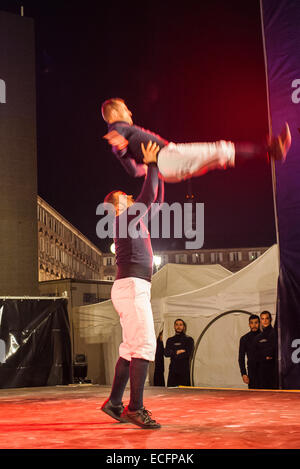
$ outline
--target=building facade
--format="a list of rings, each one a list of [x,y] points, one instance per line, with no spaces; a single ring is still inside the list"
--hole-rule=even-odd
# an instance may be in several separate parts
[[[38,250],[39,272],[39,281],[45,281],[63,279],[68,278],[82,280],[100,280],[103,278],[102,267],[102,252],[70,223],[40,197],[38,196],[37,210],[38,230]]]
[[[232,272],[236,272],[245,267],[265,252],[270,247],[252,247],[246,248],[211,249],[189,250],[156,251],[154,254],[154,272],[156,271],[168,263],[185,264],[193,265],[198,264],[204,265],[219,264],[226,268]],[[104,265],[103,269],[104,279],[114,281],[116,274],[115,255],[111,253],[102,253],[102,260]]]
[[[39,281],[50,281],[62,279],[68,279],[104,281],[114,281],[116,276],[116,262],[114,253],[103,253],[70,223],[40,197],[38,195],[37,214],[38,221],[39,271]],[[251,247],[245,248],[212,249],[156,251],[154,258],[154,271],[168,263],[185,264],[220,264],[232,272],[240,270],[264,253],[269,247]]]
[[[232,272],[236,272],[245,267],[260,256],[269,248],[267,247],[251,247],[249,248],[237,248],[215,249],[186,250],[184,251],[172,251],[156,252],[155,255],[161,260],[160,267],[167,263],[208,265],[206,264],[219,264],[226,268]]]

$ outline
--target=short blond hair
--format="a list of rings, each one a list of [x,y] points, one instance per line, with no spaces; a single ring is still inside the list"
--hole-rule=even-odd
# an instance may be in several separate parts
[[[119,200],[119,196],[118,194],[125,196],[128,195],[123,192],[119,190],[114,190],[109,193],[109,195],[108,193],[104,199],[104,203],[109,203],[115,205],[117,205]]]
[[[125,101],[121,98],[110,98],[103,102],[101,108],[102,115],[104,120],[107,122],[109,121],[111,115],[111,111],[114,109],[117,110],[118,108],[118,104],[121,103],[125,103]]]

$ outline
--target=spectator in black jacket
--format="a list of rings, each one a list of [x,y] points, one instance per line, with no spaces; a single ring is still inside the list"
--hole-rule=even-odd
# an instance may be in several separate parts
[[[190,378],[190,362],[194,348],[194,342],[193,338],[186,335],[186,323],[181,319],[176,319],[174,325],[175,335],[167,339],[164,355],[171,358],[167,386],[172,387],[180,385],[189,386],[191,385]]]
[[[257,381],[257,372],[255,364],[255,353],[254,346],[255,340],[258,334],[260,334],[260,321],[259,316],[254,314],[249,316],[249,322],[250,332],[249,332],[241,337],[239,347],[239,355],[238,359],[241,375],[243,380],[245,384],[248,384],[248,388],[251,389],[256,388],[258,384]]]
[[[277,382],[277,335],[271,324],[272,320],[271,312],[267,311],[263,311],[260,315],[260,320],[262,328],[262,332],[256,336],[254,344],[255,351],[258,385],[258,389],[275,389],[278,387]]]

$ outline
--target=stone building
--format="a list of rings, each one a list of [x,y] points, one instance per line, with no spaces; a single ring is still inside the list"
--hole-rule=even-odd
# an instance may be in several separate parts
[[[38,242],[39,250],[38,258],[39,264],[39,281],[55,280],[68,278],[82,280],[99,280],[103,279],[102,268],[102,252],[92,243],[77,229],[38,195],[37,211],[38,231]]]
[[[186,250],[184,251],[169,251],[157,252],[154,254],[161,259],[160,267],[167,263],[192,264],[219,264],[226,268],[232,272],[235,272],[245,267],[254,260],[256,259],[268,249],[268,247],[250,247],[248,248],[237,248],[215,249]]]
[[[236,272],[245,267],[254,260],[256,259],[268,249],[268,247],[251,247],[247,248],[237,248],[215,249],[185,250],[178,250],[158,251],[154,252],[154,272],[168,263],[185,264],[200,264],[204,265],[211,264],[219,264],[226,268],[232,272]],[[113,253],[103,253],[102,258],[104,264],[103,271],[107,279],[113,281],[115,278],[116,272],[115,257]]]

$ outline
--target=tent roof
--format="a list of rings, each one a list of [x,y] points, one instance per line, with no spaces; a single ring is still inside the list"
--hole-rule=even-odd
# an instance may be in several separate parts
[[[171,264],[167,264],[154,275],[153,274],[151,292],[152,299],[161,298],[184,293],[194,290],[199,289],[216,282],[224,279],[233,275],[230,271],[218,264],[212,265],[193,265]]]
[[[181,305],[203,303],[203,298],[216,297],[223,295],[237,296],[247,294],[258,295],[262,292],[272,291],[276,290],[279,271],[278,249],[278,245],[274,245],[250,264],[244,268],[228,277],[199,289],[185,293],[170,296],[166,299],[167,305]]]

